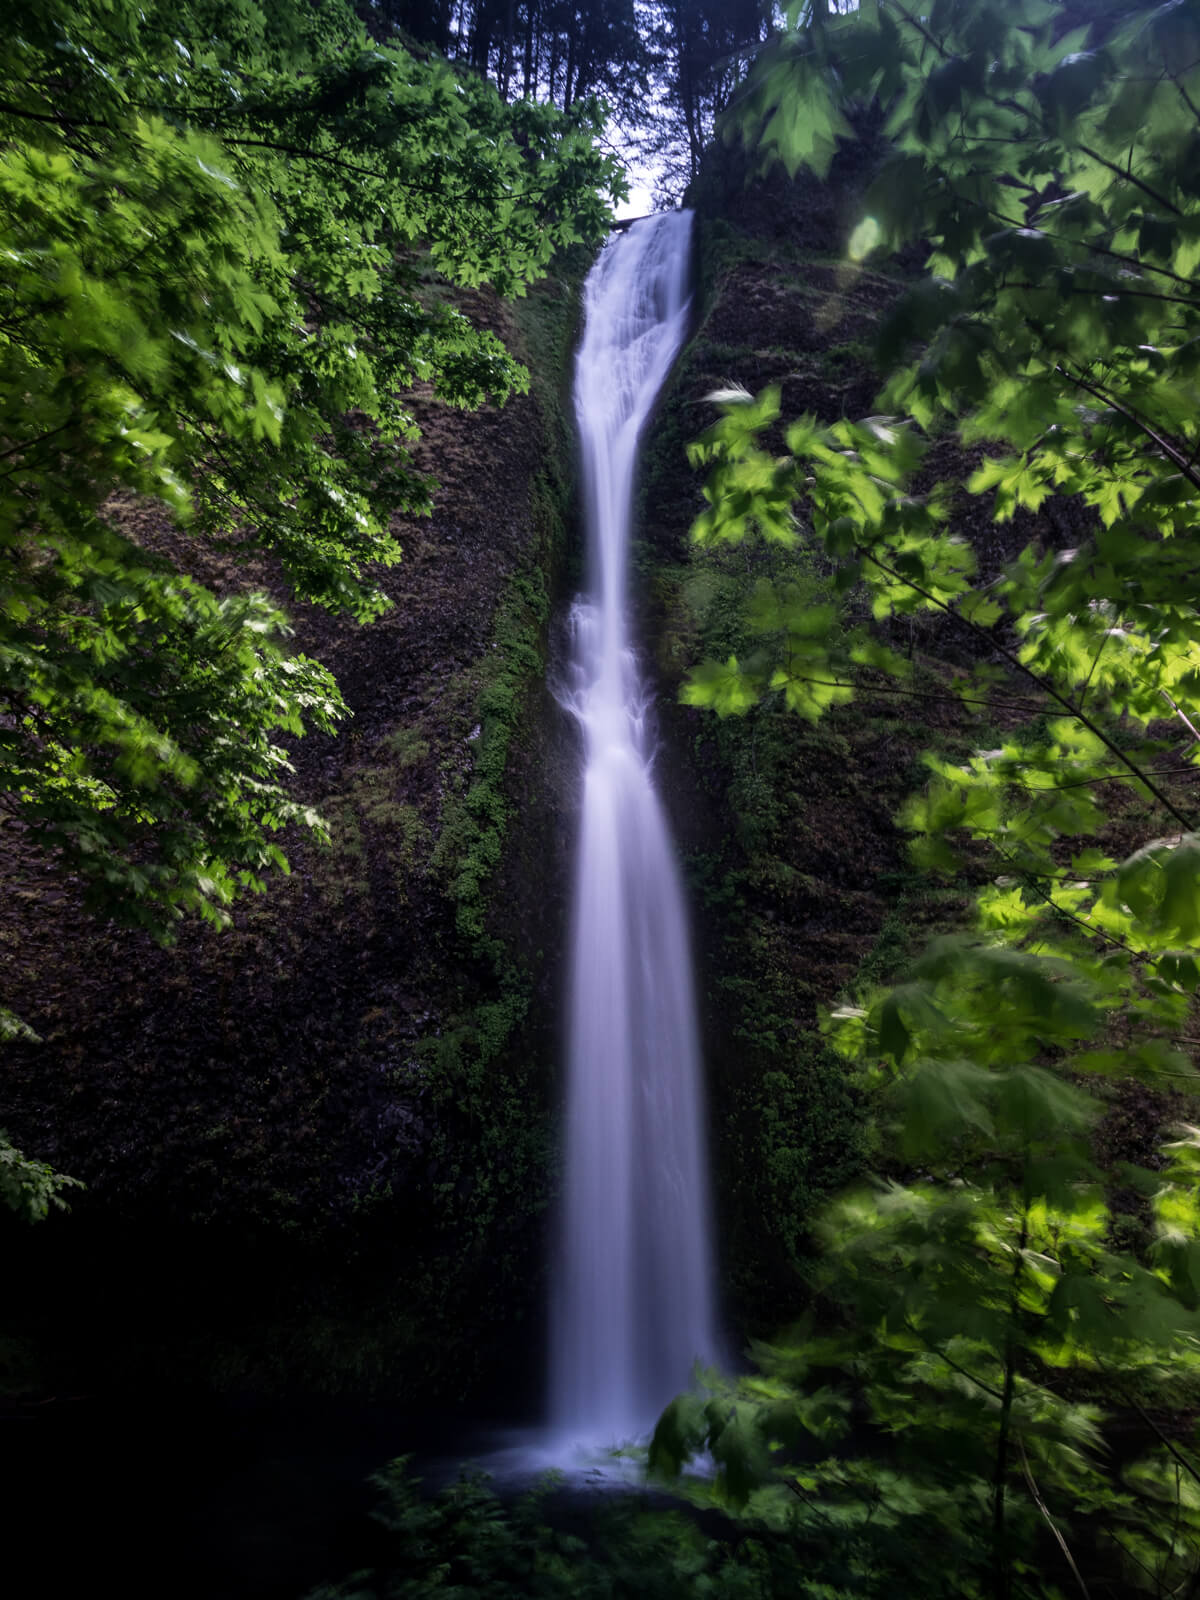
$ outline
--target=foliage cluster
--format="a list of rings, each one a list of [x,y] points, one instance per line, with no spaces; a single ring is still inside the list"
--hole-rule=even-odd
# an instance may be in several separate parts
[[[462,314],[458,290],[484,284],[520,296],[562,245],[600,237],[618,169],[596,149],[597,108],[507,107],[484,81],[398,47],[375,47],[345,0],[275,5],[59,0],[16,6],[0,78],[0,245],[6,266],[0,300],[0,537],[7,575],[0,598],[0,799],[21,842],[83,888],[86,906],[166,937],[187,912],[224,924],[232,898],[287,865],[280,837],[289,828],[328,839],[327,821],[290,791],[288,736],[333,728],[347,710],[330,672],[291,648],[282,592],[367,621],[388,607],[381,571],[401,557],[396,519],[428,512],[434,480],[414,466],[411,389],[420,383],[446,404],[470,408],[526,389],[528,376],[496,336]],[[361,853],[357,824],[401,823],[400,861],[421,842],[420,820],[363,781],[332,818],[350,827],[342,855]],[[11,1150],[3,1197],[30,1219],[44,1214],[62,1184]],[[3,1036],[30,1035],[0,1010]]]
[[[27,1158],[12,1145],[4,1131],[0,1128],[0,1202],[28,1223],[43,1220],[52,1208],[67,1209],[69,1204],[63,1197],[62,1190],[82,1187],[78,1180],[55,1172],[45,1163]]]
[[[717,118],[746,76],[751,58],[775,25],[776,9],[753,0],[465,0],[454,6],[443,0],[361,0],[359,10],[375,33],[386,38],[398,28],[493,81],[504,99],[538,99],[567,109],[588,95],[600,96],[609,111],[621,150],[654,173],[658,188],[675,199],[697,174],[702,152],[711,141]]]
[[[506,107],[484,82],[396,48],[373,48],[342,0],[299,6],[62,3],[18,5],[0,87],[0,223],[7,266],[0,319],[5,374],[0,394],[0,538],[9,557],[3,620],[3,799],[28,836],[86,882],[92,905],[162,930],[187,910],[221,921],[231,896],[285,861],[272,835],[289,823],[322,832],[322,820],[286,792],[287,756],[277,734],[331,727],[345,709],[327,671],[287,649],[287,620],[274,601],[229,579],[219,594],[190,575],[189,539],[227,562],[269,555],[298,596],[368,620],[387,604],[377,573],[401,554],[392,518],[428,510],[431,481],[414,468],[408,446],[416,430],[403,391],[421,381],[451,404],[472,406],[525,387],[527,375],[492,334],[475,329],[453,303],[452,287],[490,282],[501,294],[521,293],[559,245],[601,232],[615,169],[595,150],[595,108]],[[131,537],[130,499],[159,508],[157,531]]]
[[[587,1496],[581,1503],[551,1475],[532,1491],[507,1504],[480,1473],[467,1473],[435,1496],[425,1496],[402,1457],[374,1478],[382,1503],[374,1518],[386,1532],[378,1565],[312,1591],[307,1600],[460,1600],[485,1595],[490,1600],[719,1600],[846,1600],[862,1590],[841,1586],[844,1563],[772,1536],[748,1537],[728,1523],[704,1530],[689,1517],[633,1497],[611,1493]]]
[[[1197,470],[1200,10],[1190,1],[1086,15],[1045,0],[942,0],[920,15],[894,0],[873,0],[846,18],[815,17],[766,53],[741,105],[741,131],[765,159],[824,172],[857,107],[880,103],[892,147],[847,246],[851,262],[927,239],[928,269],[887,320],[879,352],[890,378],[874,418],[781,423],[779,390],[718,396],[723,415],[692,451],[709,474],[696,540],[723,545],[757,537],[785,552],[816,547],[833,573],[827,605],[764,579],[744,619],[749,649],[697,667],[684,698],[732,717],[772,697],[811,722],[913,666],[886,638],[893,617],[932,612],[970,644],[957,687],[966,712],[983,708],[1011,731],[964,761],[930,754],[928,781],[903,815],[923,868],[983,876],[974,935],[936,943],[898,986],[833,1016],[830,1035],[870,1089],[909,1176],[850,1196],[827,1217],[810,1325],[760,1355],[757,1374],[677,1402],[660,1423],[652,1455],[666,1472],[703,1450],[717,1462],[717,1492],[762,1529],[840,1541],[866,1592],[882,1571],[900,1585],[917,1560],[958,1594],[1190,1593],[1200,1579],[1200,1464],[1187,1420],[1200,1397],[1200,1205],[1194,1129],[1177,1127],[1151,1165],[1121,1172],[1142,1226],[1119,1227],[1091,1139],[1119,1079],[1141,1078],[1167,1107],[1196,1082],[1190,1055],[1200,946],[1200,853],[1190,789],[1199,763],[1200,636],[1195,605]],[[979,577],[973,550],[954,525],[963,490],[988,498],[997,523],[1063,502],[1075,542],[1035,539],[999,575]],[[952,433],[972,465],[964,482],[930,484],[928,441]],[[883,626],[845,627],[841,594]]]

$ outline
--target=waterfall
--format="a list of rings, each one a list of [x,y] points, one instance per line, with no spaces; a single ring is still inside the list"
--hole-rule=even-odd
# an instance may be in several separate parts
[[[577,358],[574,396],[586,500],[590,595],[573,608],[570,676],[563,698],[583,731],[584,762],[570,967],[564,1217],[551,1343],[551,1413],[554,1426],[580,1439],[608,1440],[645,1432],[667,1401],[687,1384],[694,1361],[716,1359],[701,1072],[686,915],[669,833],[654,783],[647,725],[648,693],[629,642],[626,611],[633,482],[639,435],[684,338],[689,311],[690,212],[640,220],[604,247],[585,285],[585,326]]]

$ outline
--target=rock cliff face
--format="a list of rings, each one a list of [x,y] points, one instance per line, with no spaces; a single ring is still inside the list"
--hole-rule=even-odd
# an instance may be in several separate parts
[[[441,481],[434,517],[402,528],[406,559],[384,579],[395,608],[368,629],[293,607],[298,647],[332,666],[354,715],[339,737],[301,740],[294,751],[298,789],[331,820],[335,843],[324,852],[291,840],[292,874],[238,909],[232,931],[186,930],[172,950],[88,921],[63,883],[7,841],[3,866],[9,889],[0,934],[6,1001],[40,1033],[42,1043],[9,1047],[3,1060],[0,1122],[19,1146],[88,1184],[70,1213],[28,1230],[1,1216],[9,1266],[0,1371],[10,1390],[160,1380],[382,1388],[412,1402],[461,1393],[540,1328],[543,1214],[550,1188],[563,880],[570,833],[563,723],[545,685],[550,624],[567,556],[570,457],[559,394],[576,316],[577,262],[514,313],[479,299],[468,308],[527,354],[538,373],[532,396],[469,415],[418,398],[423,464]],[[147,539],[170,536],[133,507]],[[246,582],[246,574],[213,569],[208,582]]]

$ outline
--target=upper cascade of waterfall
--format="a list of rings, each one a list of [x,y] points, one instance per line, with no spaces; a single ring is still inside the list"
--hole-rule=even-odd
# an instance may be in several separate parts
[[[644,1433],[670,1398],[687,1384],[694,1361],[716,1358],[707,1170],[700,1062],[687,923],[677,866],[645,743],[646,688],[627,637],[627,571],[637,440],[687,332],[691,213],[674,213],[641,220],[605,246],[586,283],[584,332],[577,358],[574,402],[582,452],[591,593],[573,612],[571,683],[565,700],[584,730],[583,785],[572,926],[564,1215],[551,1353],[551,1411],[555,1427],[577,1439],[601,1442]]]
[[[601,430],[611,441],[622,427],[631,423],[633,436],[643,423],[683,341],[690,304],[690,251],[692,213],[681,211],[638,220],[628,231],[607,241],[584,285],[585,327],[577,355],[575,389],[576,409],[586,413],[589,430]]]
[[[638,438],[685,337],[690,313],[689,281],[692,214],[685,211],[641,219],[604,246],[586,282],[584,293],[584,331],[576,359],[574,403],[581,444],[589,540],[589,582],[615,653],[623,648],[630,515]]]

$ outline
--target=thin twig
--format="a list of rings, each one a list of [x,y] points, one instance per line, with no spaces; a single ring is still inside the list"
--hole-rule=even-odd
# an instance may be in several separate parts
[[[1111,630],[1106,629],[1103,633],[1098,647],[1080,691],[1079,703],[1082,708],[1093,676],[1100,658],[1111,635]]]
[[[1176,1461],[1196,1482],[1200,1485],[1200,1472],[1187,1459],[1145,1410],[1140,1403],[1126,1392],[1125,1397]]]
[[[1123,402],[1109,391],[1061,365],[1056,363],[1055,371],[1077,387],[1097,398],[1131,422],[1154,443],[1193,486],[1200,490],[1200,472],[1191,466],[1181,450],[1158,432],[1148,420],[1137,413],[1127,402]]]
[[[20,443],[0,452],[0,460],[4,460],[10,457],[35,448],[41,444],[72,426],[74,418],[57,427],[31,440]]]
[[[946,49],[917,17],[913,16],[904,6],[897,3],[893,0],[896,9],[909,23],[918,32],[932,45],[943,58],[947,57],[948,53]]]
[[[987,699],[962,695],[951,691],[940,693],[910,689],[891,685],[878,685],[824,679],[788,672],[787,682],[851,689],[859,692],[896,695],[931,700],[946,703],[981,706],[990,709],[1017,709],[1038,712],[1044,709],[1037,701],[1018,697],[992,698]]]
[[[1024,784],[1026,792],[1051,794],[1078,787],[1089,787],[1093,784],[1104,783],[1112,781],[1123,782],[1137,781],[1128,772],[1122,773],[1098,774],[1086,779],[1074,780],[1067,783],[1056,783],[1039,789]],[[1193,766],[1181,766],[1158,769],[1146,769],[1150,776],[1200,776],[1200,768]]]
[[[1181,80],[1175,73],[1169,73],[1168,75],[1180,94],[1191,113],[1200,121],[1200,112]]]
[[[1106,280],[1103,286],[1089,287],[1056,283],[1052,292],[1059,295],[1141,298],[1183,305],[1194,311],[1198,305],[1198,295],[1187,296],[1170,294],[1161,291],[1132,289]],[[997,285],[997,292],[1007,289],[1017,289],[1035,291],[1046,291],[1047,284],[1023,280],[1010,280]]]
[[[1184,215],[1179,207],[1145,183],[1131,172],[1124,170],[1081,141],[1077,148],[1118,177],[1131,183],[1149,197],[1179,216]]]
[[[1030,1468],[1022,1436],[1018,1435],[1017,1441],[1021,1456],[1023,1472],[1033,1500],[1050,1528],[1076,1580],[1085,1600],[1090,1600],[1090,1594],[1071,1552],[1061,1531],[1055,1522],[1038,1489]]]
[[[21,108],[9,102],[0,102],[0,114],[54,125],[58,127],[98,127],[113,130],[110,123],[96,119],[76,117],[65,112],[55,114],[43,113]]]
[[[1001,1401],[1002,1396],[999,1390],[989,1385],[947,1355],[944,1349],[930,1341],[907,1316],[904,1320],[904,1325],[912,1335],[920,1341],[928,1351],[947,1364],[953,1370],[959,1373],[991,1397]]]
[[[828,1515],[796,1481],[789,1477],[783,1479],[785,1485],[802,1503],[806,1505],[825,1523],[832,1525],[832,1522]]]
[[[1168,703],[1191,733],[1195,742],[1200,742],[1200,732],[1168,692],[1160,688],[1159,693]]]
[[[1144,954],[1115,935],[1091,923],[1057,902],[1043,889],[1035,876],[1024,871],[1016,858],[999,846],[994,845],[997,854],[1013,868],[1015,873],[1052,911],[1078,925],[1090,936],[1097,936],[1136,959]]]
[[[1153,784],[1121,748],[1080,709],[1049,681],[1044,679],[980,626],[959,613],[948,603],[939,599],[914,580],[900,573],[872,552],[858,546],[858,553],[896,581],[921,595],[932,605],[952,618],[1007,661],[1015,669],[1035,684],[1081,723],[1137,778],[1144,783],[1154,797],[1188,832],[1193,831],[1193,824],[1185,814],[1179,811],[1167,796]]]
[[[1161,1587],[1158,1573],[1151,1568],[1134,1553],[1114,1531],[1111,1536],[1116,1544],[1121,1548],[1128,1558],[1133,1561],[1136,1565],[1152,1579],[1157,1587]]]
[[[1137,270],[1154,272],[1193,290],[1196,286],[1195,280],[1179,274],[1167,268],[1155,265],[1136,256],[1130,256],[1099,245],[1089,240],[1075,238],[1048,229],[1036,221],[1038,211],[1034,211],[1032,220],[1011,218],[991,207],[983,207],[987,214],[1010,227],[1021,229],[1033,226],[1046,237],[1114,260]],[[1031,193],[1040,196],[1041,191],[1024,184]],[[1124,285],[1115,285],[1115,292],[1126,292]]]

